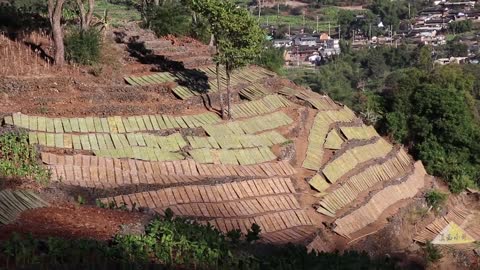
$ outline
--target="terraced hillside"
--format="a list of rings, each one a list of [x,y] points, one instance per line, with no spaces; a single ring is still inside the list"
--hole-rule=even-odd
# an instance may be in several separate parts
[[[166,113],[161,106],[138,107],[135,113],[102,114],[88,113],[63,115],[46,113],[40,114],[31,113],[28,109],[6,115],[2,124],[25,130],[28,134],[30,143],[39,147],[43,164],[52,171],[52,178],[73,194],[80,194],[93,204],[96,199],[106,204],[123,205],[130,209],[162,213],[169,207],[177,215],[208,223],[225,232],[236,229],[246,232],[254,222],[261,226],[262,241],[275,243],[296,242],[307,244],[318,235],[329,235],[325,241],[344,242],[377,230],[384,219],[395,212],[398,205],[416,196],[424,189],[426,173],[420,161],[415,163],[401,146],[392,144],[378,135],[374,128],[366,125],[349,108],[336,103],[329,98],[300,87],[260,67],[250,67],[237,71],[232,78],[233,90],[232,120],[222,120],[218,114],[215,70],[208,55],[200,55],[184,44],[179,46],[168,40],[157,40],[141,37],[135,41],[149,49],[144,57],[185,63],[180,69],[158,70],[158,64],[142,64],[151,67],[150,71],[126,74],[122,82],[125,93],[148,91],[168,100],[182,99],[188,108],[179,107]],[[225,74],[221,73],[220,85],[225,86]]]

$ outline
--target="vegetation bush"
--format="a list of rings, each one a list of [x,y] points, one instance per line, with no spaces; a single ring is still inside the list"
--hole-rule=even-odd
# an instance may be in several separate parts
[[[389,77],[384,97],[386,114],[382,125],[386,132],[390,134],[398,141],[410,146],[414,155],[425,163],[429,173],[445,178],[453,192],[460,192],[463,188],[480,183],[480,125],[475,118],[472,93],[475,78],[464,72],[459,66],[451,66],[437,67],[432,73],[414,68],[396,72]]]
[[[179,1],[167,1],[158,6],[150,5],[148,6],[144,15],[146,24],[144,26],[154,31],[157,36],[164,36],[168,35],[181,36],[189,36],[199,40],[205,43],[209,43],[211,35],[209,26],[206,20],[198,14],[194,14],[189,8],[188,6]]]
[[[28,135],[24,133],[7,132],[0,135],[0,177],[9,178],[26,178],[33,179],[41,183],[45,183],[49,181],[50,177],[50,172],[46,169],[40,166],[37,161],[38,157],[35,148],[28,143]]]
[[[428,263],[433,263],[439,261],[443,256],[441,252],[438,247],[437,247],[430,242],[427,242],[426,246],[424,248],[425,256]]]
[[[98,62],[100,58],[100,54],[102,43],[101,35],[98,30],[94,28],[90,28],[89,30],[85,31],[80,30],[76,29],[70,32],[65,39],[65,47],[66,57],[69,61],[80,64],[85,65],[92,65]]]
[[[437,190],[431,190],[427,192],[425,196],[427,204],[435,211],[437,211],[441,210],[447,199],[447,194],[441,192]]]
[[[189,34],[192,37],[206,44],[209,44],[211,36],[211,33],[210,28],[207,21],[202,17],[197,15],[196,17],[196,21],[191,22],[191,28]]]
[[[30,1],[15,1],[8,5],[0,2],[0,30],[4,31],[7,30],[13,32],[17,30],[28,31],[35,29],[39,29],[48,25],[48,20],[38,15],[41,12],[46,12],[46,1],[36,0]]]
[[[256,64],[258,65],[266,68],[277,73],[279,73],[282,69],[284,65],[285,61],[284,60],[284,51],[283,49],[279,49],[272,47],[269,46],[264,49],[261,54],[259,58],[256,60]]]
[[[68,240],[54,237],[43,239],[36,239],[30,236],[13,235],[9,240],[0,243],[0,262],[6,262],[7,268],[12,269],[20,268],[53,269],[161,269],[169,268],[192,269],[279,269],[393,269],[393,261],[373,260],[365,253],[347,252],[343,254],[335,253],[323,253],[307,252],[307,248],[290,244],[286,246],[261,246],[240,240],[237,235],[242,236],[240,232],[229,233],[229,238],[212,227],[202,225],[182,219],[157,218],[147,225],[145,235],[117,235],[111,242],[102,242],[84,239],[76,240]]]
[[[169,34],[177,36],[183,36],[188,35],[191,31],[191,16],[190,12],[186,6],[181,4],[179,1],[167,1],[162,5],[157,6],[151,5],[149,6],[145,15],[146,23],[146,27],[149,28],[155,32],[157,36],[165,36]]]
[[[456,34],[467,32],[472,30],[472,27],[473,25],[471,20],[464,20],[462,21],[458,21],[450,22],[448,25],[450,31]]]

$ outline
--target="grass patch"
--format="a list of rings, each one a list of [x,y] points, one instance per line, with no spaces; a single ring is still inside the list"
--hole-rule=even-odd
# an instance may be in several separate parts
[[[262,15],[260,18],[260,24],[267,24],[267,19],[269,25],[291,25],[292,29],[295,28],[303,28],[303,17],[294,15],[281,15],[277,17],[277,15]],[[309,18],[306,15],[305,20],[305,28],[312,29],[316,30],[316,20]],[[328,22],[323,21],[319,21],[319,31],[328,31]],[[332,30],[335,23],[333,21],[331,24]]]
[[[27,134],[23,133],[8,132],[0,135],[0,176],[6,178],[24,178],[33,179],[41,183],[47,183],[50,179],[50,171],[39,165],[37,161],[37,152],[33,146],[29,145]]]
[[[94,11],[95,16],[102,18],[106,9],[108,12],[108,21],[111,26],[116,27],[124,25],[126,22],[137,21],[141,20],[141,16],[139,11],[137,10],[135,6],[131,5],[123,4],[118,4],[110,3],[105,0],[97,0],[95,4],[95,13]]]

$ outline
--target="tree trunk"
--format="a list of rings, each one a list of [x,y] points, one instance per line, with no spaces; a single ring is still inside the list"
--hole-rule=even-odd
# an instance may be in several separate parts
[[[227,80],[227,101],[228,113],[227,118],[230,119],[232,118],[231,113],[231,97],[230,80],[230,71],[227,64],[226,72]]]
[[[64,45],[63,38],[63,33],[61,24],[61,20],[63,7],[65,0],[48,0],[48,9],[50,22],[52,30],[52,35],[55,47],[55,54],[54,58],[55,64],[60,66],[64,65],[65,59]]]
[[[213,47],[215,43],[215,39],[213,34],[211,34],[211,36],[209,44],[210,47]]]
[[[263,0],[258,0],[258,19],[260,20],[261,15],[262,1]]]
[[[219,94],[221,115],[222,119],[225,119],[225,112],[224,105],[223,94],[221,90],[220,79],[220,75],[219,73],[220,69],[220,65],[218,62],[216,65],[216,71],[217,87],[217,91]]]
[[[197,17],[196,12],[193,11],[192,14],[193,23],[196,24],[197,24]]]
[[[76,0],[80,13],[80,24],[81,30],[86,31],[89,29],[93,16],[94,8],[95,4],[95,0],[88,0],[88,13],[85,9],[85,7],[83,1],[85,0]]]

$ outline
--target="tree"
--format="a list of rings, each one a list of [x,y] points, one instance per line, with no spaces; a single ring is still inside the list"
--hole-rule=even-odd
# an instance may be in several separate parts
[[[340,27],[340,31],[342,36],[340,39],[343,37],[347,38],[347,39],[351,37],[351,36],[355,21],[355,15],[352,11],[348,10],[343,10],[343,9],[338,12],[338,23]]]
[[[218,57],[219,53],[219,48],[217,42],[224,35],[225,31],[223,27],[224,21],[228,20],[227,11],[233,7],[226,5],[230,3],[229,1],[213,0],[185,0],[185,3],[190,6],[193,11],[203,15],[209,23],[212,36],[211,40],[216,49],[214,60],[216,64],[216,70],[217,92],[219,95],[220,103],[220,107],[222,118],[225,118],[224,102],[223,98],[223,94],[221,90],[220,77],[220,62]]]
[[[85,4],[86,0],[76,0],[80,15],[80,27],[82,31],[86,31],[89,29],[91,22],[93,18],[94,7],[95,5],[95,0],[88,0],[88,12],[85,8]]]
[[[155,32],[157,36],[164,36],[170,34],[176,35],[180,36],[189,34],[191,24],[190,21],[190,12],[186,6],[176,1],[170,1],[158,6],[151,6],[147,8],[145,16],[148,26],[151,29]]]
[[[452,34],[457,34],[466,32],[471,31],[472,27],[472,21],[470,20],[464,20],[462,21],[457,21],[449,23],[449,30],[454,33]]]
[[[215,41],[216,52],[214,58],[216,64],[217,84],[218,91],[220,98],[222,117],[225,117],[223,97],[220,87],[220,74],[219,70],[220,66],[224,64],[227,76],[227,91],[228,117],[231,117],[231,100],[230,77],[233,70],[252,62],[260,53],[262,43],[264,35],[257,22],[246,9],[237,7],[232,1],[216,0],[187,0],[186,2],[194,11],[199,13],[206,18],[210,25],[211,31]]]
[[[417,67],[423,70],[427,71],[431,71],[433,67],[433,62],[431,49],[427,46],[422,46],[419,50],[417,54]]]
[[[262,52],[259,58],[256,59],[256,64],[261,66],[278,73],[284,65],[285,62],[284,57],[284,49],[275,48],[271,46],[266,46]]]
[[[236,8],[232,3],[228,6],[235,8],[228,10],[228,19],[222,21],[222,25],[224,32],[217,41],[218,50],[219,52],[216,57],[218,62],[224,65],[227,78],[227,96],[228,118],[231,118],[231,82],[230,84],[231,73],[236,69],[243,67],[252,62],[260,55],[265,35],[263,31],[255,20],[246,9],[240,8]]]
[[[468,45],[458,40],[452,40],[447,42],[446,48],[449,57],[467,57],[468,55]]]
[[[51,26],[52,30],[52,36],[54,41],[55,49],[55,54],[54,58],[55,64],[60,66],[64,65],[65,61],[65,51],[63,37],[63,33],[61,23],[62,14],[63,6],[66,0],[48,0],[48,13]]]
[[[385,110],[384,127],[394,138],[412,148],[414,155],[425,163],[429,173],[445,178],[453,192],[457,192],[468,186],[473,186],[475,182],[480,183],[480,126],[474,116],[474,101],[471,95],[475,77],[464,73],[460,66],[449,65],[436,68],[430,72],[425,71],[414,68],[397,72],[387,79],[388,83],[385,94]]]

